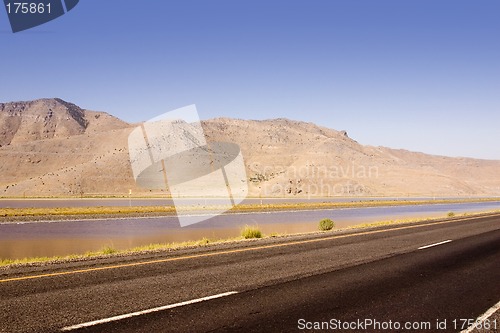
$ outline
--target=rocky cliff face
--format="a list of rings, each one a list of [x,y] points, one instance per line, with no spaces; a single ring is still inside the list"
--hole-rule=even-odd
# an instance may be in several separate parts
[[[125,127],[127,124],[115,118],[113,124],[108,123],[111,116],[84,110],[74,104],[55,98],[57,99],[43,99],[26,102],[22,102],[0,103],[0,145],[4,146],[12,144],[18,144],[41,140],[66,137],[83,134],[89,129],[89,125],[93,129],[96,119],[101,115],[108,120],[107,127]],[[102,125],[100,129],[104,130]]]
[[[58,99],[44,99],[30,102],[20,102],[0,104],[0,145],[5,145],[22,143],[39,140],[76,135],[84,133],[88,124],[86,120],[84,111],[75,105],[63,101]]]

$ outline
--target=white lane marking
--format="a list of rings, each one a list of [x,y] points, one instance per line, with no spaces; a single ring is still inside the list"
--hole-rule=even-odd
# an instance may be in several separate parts
[[[445,241],[444,241],[428,245],[424,246],[418,248],[418,250],[426,249],[432,247],[440,245],[451,242],[453,240],[447,240]]]
[[[236,291],[233,291],[224,293],[211,296],[204,297],[192,300],[182,302],[159,307],[149,309],[131,313],[116,316],[98,320],[65,327],[60,330],[63,331],[70,331],[92,326],[94,326],[115,321],[117,321],[150,313],[162,311],[174,308],[192,304],[210,300],[214,299],[228,296],[233,295],[239,293]]]
[[[492,307],[484,313],[484,314],[477,318],[475,324],[472,325],[466,329],[461,331],[460,333],[469,333],[473,331],[479,324],[481,324],[490,317],[497,311],[500,310],[500,301]]]

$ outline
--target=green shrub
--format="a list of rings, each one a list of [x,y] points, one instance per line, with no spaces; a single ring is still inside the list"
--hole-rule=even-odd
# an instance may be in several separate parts
[[[262,234],[260,230],[256,227],[254,227],[246,225],[242,230],[241,234],[245,239],[256,238],[262,238]]]
[[[319,229],[322,231],[327,231],[333,229],[334,225],[335,225],[333,221],[332,220],[327,218],[328,219],[322,219],[319,223]]]
[[[455,215],[455,213],[453,212],[448,212],[447,216],[450,217],[454,217]]]
[[[107,247],[102,248],[101,252],[106,255],[113,254],[117,252],[117,250],[110,246],[105,246]]]

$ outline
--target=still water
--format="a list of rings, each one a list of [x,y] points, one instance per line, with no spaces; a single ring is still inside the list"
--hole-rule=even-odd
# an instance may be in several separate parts
[[[315,231],[318,225],[318,221],[324,218],[330,218],[336,222],[336,227],[344,227],[369,222],[420,217],[443,217],[450,211],[460,214],[500,209],[500,201],[495,202],[409,206],[337,209],[258,213],[228,214],[217,216],[203,222],[182,228],[180,228],[176,217],[132,218],[97,220],[0,224],[0,258],[7,259],[41,256],[65,255],[98,250],[106,246],[122,249],[153,243],[178,242],[205,238],[215,239],[237,237],[243,225],[257,225],[265,234],[276,233],[293,233]]]

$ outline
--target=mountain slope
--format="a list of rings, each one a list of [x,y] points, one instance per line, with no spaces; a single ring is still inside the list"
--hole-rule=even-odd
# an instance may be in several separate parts
[[[103,113],[84,110],[74,104],[66,102],[60,99],[41,99],[33,101],[23,102],[0,103],[0,146],[4,146],[10,144],[16,144],[46,139],[65,137],[82,134],[88,131],[99,131],[117,128],[122,128],[127,126],[127,124],[116,118]],[[100,117],[104,118],[97,121]]]
[[[32,195],[30,196],[74,195],[86,192],[112,194],[122,192],[124,187],[129,187],[134,184],[128,168],[128,161],[123,159],[126,155],[126,146],[128,134],[131,129],[130,125],[106,113],[84,110],[75,105],[59,99],[41,99],[36,101],[6,103],[0,105],[0,195],[15,196]],[[115,160],[116,155],[121,152],[122,161]]]
[[[413,196],[467,196],[500,195],[500,161],[491,161],[462,158],[451,158],[380,147],[362,146],[345,133],[308,123],[282,119],[260,121],[217,118],[202,123],[208,141],[232,142],[239,144],[244,157],[249,184],[249,194],[255,196],[315,196],[338,195],[347,196],[362,195]],[[127,139],[134,127],[106,113],[84,110],[73,104],[57,99],[46,99],[34,101],[0,104],[0,196],[62,196],[88,194],[127,195],[130,188],[134,194],[152,194],[149,190],[138,188],[133,180],[128,154]],[[153,193],[169,193],[165,190]]]
[[[247,173],[251,181],[251,193],[266,195],[346,195],[433,196],[500,195],[500,161],[492,161],[436,156],[381,147],[364,146],[349,138],[346,133],[333,130],[307,123],[281,119],[262,121],[251,121],[224,119],[215,119],[205,122],[206,131],[212,140],[236,142],[240,144],[248,167]]]

